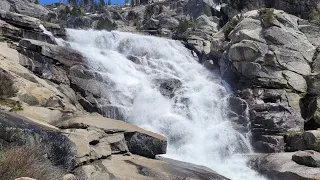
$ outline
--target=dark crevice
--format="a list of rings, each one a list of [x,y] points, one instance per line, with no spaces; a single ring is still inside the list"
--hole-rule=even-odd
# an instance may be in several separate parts
[[[95,159],[91,159],[87,161],[85,161],[81,163],[80,163],[73,168],[72,171],[82,166],[87,165],[93,164],[94,162],[102,160],[107,159],[112,156],[110,155],[108,156],[103,156],[99,158]]]
[[[94,141],[90,141],[89,144],[90,145],[94,146],[95,145],[96,145],[101,141],[97,140],[92,140]]]

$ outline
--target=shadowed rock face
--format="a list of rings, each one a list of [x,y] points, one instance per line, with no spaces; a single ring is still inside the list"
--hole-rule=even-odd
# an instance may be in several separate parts
[[[48,157],[54,165],[63,167],[67,170],[70,170],[74,168],[75,164],[74,150],[72,144],[70,140],[56,130],[49,127],[37,124],[30,120],[26,118],[13,113],[11,113],[0,111],[0,127],[1,129],[0,138],[3,146],[14,146],[18,145],[39,146],[45,149]]]

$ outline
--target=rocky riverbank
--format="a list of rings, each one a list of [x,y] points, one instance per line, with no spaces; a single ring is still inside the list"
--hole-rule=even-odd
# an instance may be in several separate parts
[[[116,29],[121,31],[148,34],[181,40],[201,64],[227,82],[234,94],[229,99],[229,108],[227,115],[233,122],[234,128],[244,134],[252,132],[252,146],[256,152],[273,154],[252,155],[249,165],[271,179],[320,179],[319,160],[320,145],[319,68],[320,61],[319,48],[320,28],[311,17],[318,1],[310,1],[303,3],[299,1],[278,1],[272,3],[268,1],[222,1],[218,6],[210,1],[195,0],[185,1],[169,1],[132,7],[124,6],[107,6],[104,12],[87,12],[80,16],[64,11],[74,7],[58,3],[44,7],[28,0],[19,1],[9,0],[0,2],[0,32],[1,36],[0,53],[0,81],[1,129],[0,137],[2,147],[27,145],[40,146],[44,148],[50,161],[56,166],[62,168],[65,174],[72,173],[79,177],[86,179],[176,179],[192,178],[197,179],[227,179],[206,168],[179,162],[160,159],[155,159],[156,155],[166,153],[167,140],[163,137],[118,120],[123,120],[120,107],[109,106],[101,107],[99,102],[104,98],[101,91],[107,84],[99,73],[91,70],[88,66],[87,60],[81,53],[66,47],[58,46],[55,38],[42,30],[41,24],[56,37],[62,38],[66,37],[64,28],[111,30]],[[169,86],[172,91],[178,82],[163,82],[164,86]],[[136,61],[141,61],[136,57],[130,57]]]

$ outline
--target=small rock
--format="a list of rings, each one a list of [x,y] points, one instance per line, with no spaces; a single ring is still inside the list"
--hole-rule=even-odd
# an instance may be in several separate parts
[[[77,178],[76,179],[75,175],[71,174],[67,174],[63,176],[62,180],[76,180]]]

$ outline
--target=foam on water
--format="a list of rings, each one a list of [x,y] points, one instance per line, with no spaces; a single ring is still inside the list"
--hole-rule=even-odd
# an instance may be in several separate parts
[[[91,68],[101,73],[109,85],[103,91],[109,102],[104,103],[125,108],[124,115],[126,121],[167,137],[168,141],[168,151],[166,157],[206,166],[229,178],[236,180],[245,179],[252,180],[263,179],[257,173],[246,166],[246,159],[236,154],[251,151],[246,135],[241,134],[234,129],[231,123],[224,115],[226,107],[226,99],[228,94],[225,88],[218,82],[216,77],[196,61],[190,52],[180,42],[166,39],[120,32],[73,30],[67,30],[68,38],[68,46],[81,52],[88,60]],[[158,82],[167,79],[175,79],[181,81],[181,87],[177,88],[172,98],[168,98],[161,93]],[[139,63],[135,63],[128,59],[129,55],[139,57]],[[65,41],[59,40],[60,45],[66,45]]]

